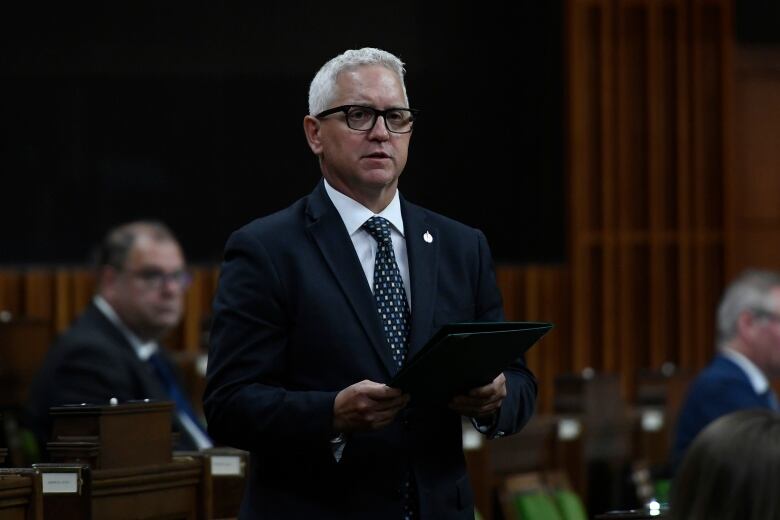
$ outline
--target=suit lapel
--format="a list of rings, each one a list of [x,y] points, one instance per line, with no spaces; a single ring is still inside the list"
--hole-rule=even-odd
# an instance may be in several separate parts
[[[141,389],[147,398],[164,400],[168,399],[166,391],[153,373],[148,365],[139,359],[137,353],[123,333],[92,303],[88,309],[89,317],[98,329],[113,339],[116,345],[128,353],[127,359],[134,367],[133,372],[135,373],[142,388]]]
[[[438,231],[427,219],[425,211],[401,198],[401,205],[405,231],[405,236],[409,266],[412,302],[411,307],[411,333],[409,349],[409,357],[413,355],[422,347],[432,334],[433,316],[437,286],[438,254],[439,250]]]
[[[332,272],[345,295],[378,356],[387,370],[388,376],[395,373],[393,360],[379,320],[374,297],[368,285],[362,268],[355,252],[353,244],[339,214],[328,197],[321,181],[310,197],[307,212],[310,220],[307,230],[319,248],[327,265]]]

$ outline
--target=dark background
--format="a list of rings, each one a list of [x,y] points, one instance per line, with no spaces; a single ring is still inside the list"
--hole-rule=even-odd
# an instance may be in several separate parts
[[[407,85],[412,105],[424,111],[412,141],[409,163],[401,181],[401,191],[408,199],[485,230],[499,261],[557,260],[563,256],[562,127],[562,7],[559,2],[521,5],[486,11],[470,6],[441,8],[404,1],[391,4],[321,5],[287,2],[192,5],[113,3],[75,12],[73,5],[20,9],[0,15],[0,80],[0,162],[3,172],[2,221],[7,223],[0,238],[0,263],[84,262],[91,247],[111,225],[136,217],[156,217],[168,222],[180,237],[191,261],[217,261],[229,232],[253,218],[279,210],[312,190],[320,173],[302,132],[302,118],[307,112],[308,85],[316,70],[327,60],[348,48],[375,46],[389,50],[407,63]]]
[[[424,111],[412,141],[409,163],[400,183],[406,198],[486,231],[498,261],[555,261],[563,257],[562,124],[562,5],[557,1],[482,10],[475,5],[439,7],[402,0],[391,4],[313,5],[291,1],[217,4],[110,3],[89,9],[46,4],[0,13],[0,116],[0,164],[3,181],[0,263],[85,262],[90,248],[110,226],[135,217],[157,217],[169,223],[181,239],[191,261],[217,261],[229,232],[253,218],[279,210],[312,190],[320,175],[302,131],[310,79],[324,62],[346,49],[373,45],[391,51],[407,63],[407,85],[412,105]]]
[[[112,225],[141,216],[163,219],[179,234],[191,261],[217,261],[229,232],[253,218],[281,209],[311,190],[320,176],[316,161],[306,145],[301,120],[307,109],[308,83],[322,63],[346,49],[372,45],[391,51],[407,63],[407,85],[412,106],[424,110],[412,140],[410,159],[399,186],[408,199],[484,230],[499,262],[558,262],[565,256],[563,1],[432,5],[403,0],[387,4],[312,4],[297,2],[170,3],[113,2],[91,8],[33,3],[0,11],[0,223],[0,263],[77,263],[87,261],[89,249]],[[736,3],[736,32],[741,41],[761,43],[778,36],[777,26],[769,25],[779,3],[756,0]]]

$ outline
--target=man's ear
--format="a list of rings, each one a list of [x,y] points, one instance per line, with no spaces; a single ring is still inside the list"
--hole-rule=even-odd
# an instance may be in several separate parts
[[[109,296],[114,292],[118,277],[120,273],[117,269],[111,266],[106,265],[99,268],[97,284],[98,290],[103,296]]]
[[[754,326],[756,317],[749,311],[744,311],[739,314],[737,321],[737,332],[738,336],[749,339],[751,338],[755,330]]]
[[[320,131],[320,121],[312,116],[309,115],[305,116],[303,121],[304,131],[310,148],[314,154],[319,156],[322,152],[323,147],[322,145]]]

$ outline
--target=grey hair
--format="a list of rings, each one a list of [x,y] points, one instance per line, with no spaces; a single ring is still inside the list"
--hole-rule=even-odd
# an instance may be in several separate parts
[[[771,304],[770,293],[774,288],[780,288],[780,274],[772,271],[750,269],[745,271],[729,285],[724,294],[718,307],[717,320],[718,347],[722,348],[732,339],[736,336],[738,318],[744,311],[759,311],[768,310]]]
[[[111,229],[98,247],[95,253],[95,262],[98,268],[109,266],[121,270],[125,266],[129,253],[139,236],[146,235],[158,242],[171,242],[178,243],[172,231],[163,222],[152,220],[142,220],[123,224]]]
[[[367,65],[380,65],[395,73],[399,78],[403,91],[404,101],[408,107],[408,99],[404,79],[405,72],[404,64],[398,57],[384,50],[366,47],[366,48],[348,50],[325,63],[317,73],[311,83],[309,90],[309,115],[315,115],[329,108],[337,94],[337,87],[336,82],[340,73]]]

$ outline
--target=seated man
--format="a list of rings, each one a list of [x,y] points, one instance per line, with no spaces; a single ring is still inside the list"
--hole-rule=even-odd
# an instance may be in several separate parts
[[[780,275],[774,272],[749,270],[745,272],[728,287],[719,305],[717,316],[718,352],[712,361],[693,381],[679,415],[672,453],[672,468],[679,464],[692,440],[710,423],[722,416],[739,410],[753,408],[778,409],[777,399],[769,384],[769,379],[780,375]]]
[[[780,415],[772,410],[754,409],[734,412],[721,417],[710,424],[696,437],[683,458],[672,488],[670,518],[674,520],[724,520],[767,519],[780,517],[780,496],[776,491],[777,482],[780,477]]]
[[[43,448],[51,432],[50,407],[75,403],[108,404],[113,397],[120,402],[144,399],[171,400],[175,402],[174,429],[180,432],[177,449],[200,449],[211,447],[211,442],[175,378],[173,367],[157,340],[179,323],[183,308],[183,297],[189,281],[181,248],[169,228],[158,222],[133,222],[115,228],[108,233],[98,253],[98,293],[86,310],[52,347],[30,388],[27,410],[28,425]]]

